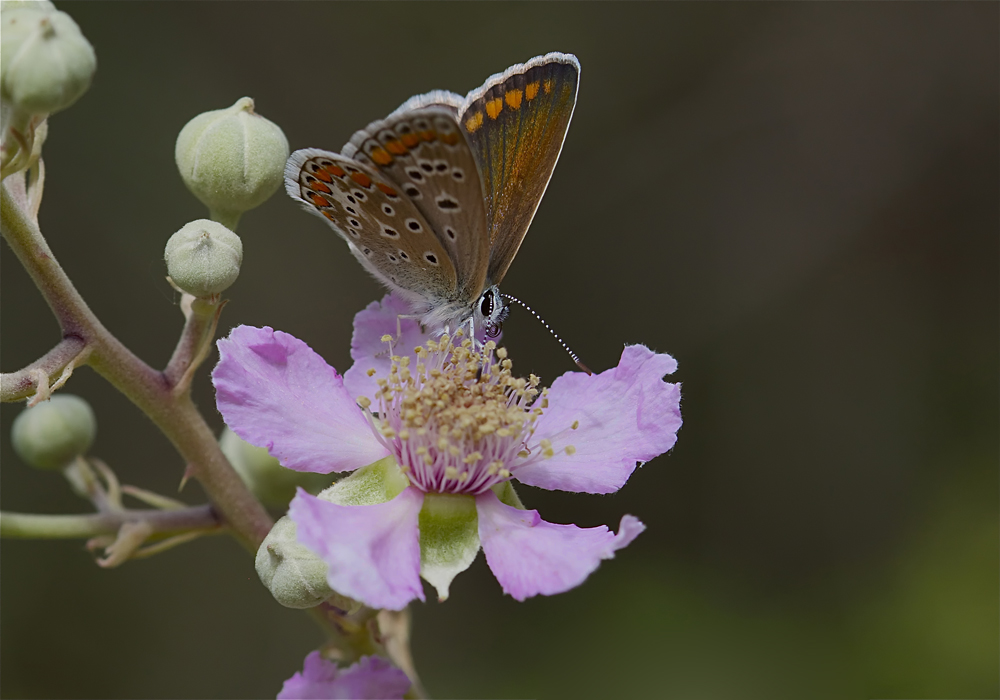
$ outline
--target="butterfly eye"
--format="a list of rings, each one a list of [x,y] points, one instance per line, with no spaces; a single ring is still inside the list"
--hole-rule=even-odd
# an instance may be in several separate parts
[[[484,317],[489,318],[492,313],[493,309],[493,300],[491,294],[485,294],[482,299],[481,306],[481,312]]]

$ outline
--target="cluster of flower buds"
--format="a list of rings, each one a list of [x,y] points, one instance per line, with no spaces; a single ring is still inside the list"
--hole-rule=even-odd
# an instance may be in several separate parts
[[[20,2],[5,0],[0,7],[3,40],[0,44],[0,102],[2,106],[2,168],[4,176],[27,166],[37,155],[36,141],[44,140],[44,121],[48,115],[65,109],[78,100],[88,88],[96,69],[96,57],[93,49],[74,21],[67,13],[59,11],[48,1]]]
[[[242,213],[258,206],[268,199],[282,184],[284,166],[289,154],[288,141],[278,126],[254,112],[254,101],[244,96],[230,108],[202,113],[188,122],[178,136],[175,148],[175,159],[182,179],[188,188],[209,210],[211,219],[200,219],[186,224],[169,239],[164,252],[170,278],[179,289],[201,299],[214,299],[237,279],[242,261],[242,242],[234,231]]]

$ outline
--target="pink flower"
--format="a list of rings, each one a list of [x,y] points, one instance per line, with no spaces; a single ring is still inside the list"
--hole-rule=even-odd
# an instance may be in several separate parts
[[[550,389],[539,389],[537,377],[515,378],[505,351],[488,344],[478,353],[469,339],[429,339],[414,320],[398,318],[407,309],[389,295],[356,315],[352,354],[356,364],[342,377],[303,342],[283,332],[240,326],[219,343],[221,360],[213,372],[218,407],[230,428],[250,443],[266,447],[286,468],[327,473],[359,470],[315,498],[300,489],[289,510],[301,541],[329,565],[328,582],[332,589],[375,608],[401,609],[414,599],[424,599],[420,576],[434,584],[443,600],[453,577],[470,565],[480,547],[504,591],[518,600],[563,592],[582,583],[602,561],[630,543],[645,527],[634,515],[623,516],[617,535],[604,526],[587,528],[549,523],[521,505],[509,482],[513,479],[540,488],[603,494],[618,491],[639,464],[672,448],[680,424],[680,388],[661,379],[677,368],[673,358],[638,345],[626,346],[618,366],[593,376],[571,371],[556,379]]]
[[[296,673],[284,683],[282,689],[277,696],[277,700],[330,700],[339,699],[392,700],[401,699],[409,689],[411,684],[405,673],[383,658],[374,656],[363,657],[355,664],[345,669],[340,669],[333,663],[322,658],[318,651],[313,651],[305,658],[303,671]]]

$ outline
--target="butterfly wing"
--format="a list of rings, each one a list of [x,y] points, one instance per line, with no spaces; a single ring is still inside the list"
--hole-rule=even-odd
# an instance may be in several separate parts
[[[471,305],[481,294],[485,286],[489,256],[489,240],[486,213],[476,161],[457,120],[457,114],[463,98],[453,93],[438,91],[412,98],[387,117],[357,132],[342,150],[343,154],[376,170],[400,185],[402,191],[423,215],[453,263],[457,278],[457,300]]]
[[[456,269],[422,213],[396,183],[370,167],[345,156],[316,149],[304,149],[294,152],[286,164],[285,175],[286,190],[291,197],[301,202],[307,210],[323,218],[348,244],[355,257],[378,279],[411,300],[427,307],[455,299],[457,289]]]
[[[488,283],[499,284],[518,250],[544,193],[559,156],[575,106],[580,67],[576,57],[570,54],[551,53],[511,67],[503,73],[492,76],[482,87],[469,93],[459,111],[459,121],[472,150],[483,186],[491,252],[487,273]]]

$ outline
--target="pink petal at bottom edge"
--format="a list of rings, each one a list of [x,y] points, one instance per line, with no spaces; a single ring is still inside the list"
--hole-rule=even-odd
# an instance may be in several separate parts
[[[413,599],[425,600],[420,575],[420,558],[418,518],[423,502],[423,493],[409,486],[391,501],[373,505],[338,505],[312,496],[300,489],[290,505],[289,514],[297,526],[298,540],[325,561],[329,567],[327,578],[329,585],[337,592],[373,607],[401,610]]]
[[[564,592],[582,583],[599,565],[602,559],[613,558],[615,551],[628,545],[645,529],[645,525],[632,515],[623,516],[617,536],[605,526],[581,528],[574,525],[554,524],[542,520],[537,511],[519,509],[503,504],[491,490],[477,497],[477,507],[480,539],[488,564],[505,592],[520,601],[538,594],[549,595]]]
[[[282,689],[277,696],[277,700],[316,700],[339,699],[394,700],[402,698],[412,685],[405,673],[391,664],[388,660],[374,656],[363,657],[356,663],[345,669],[340,669],[333,663],[322,658],[318,651],[313,651],[306,657],[303,669],[284,682]]]

